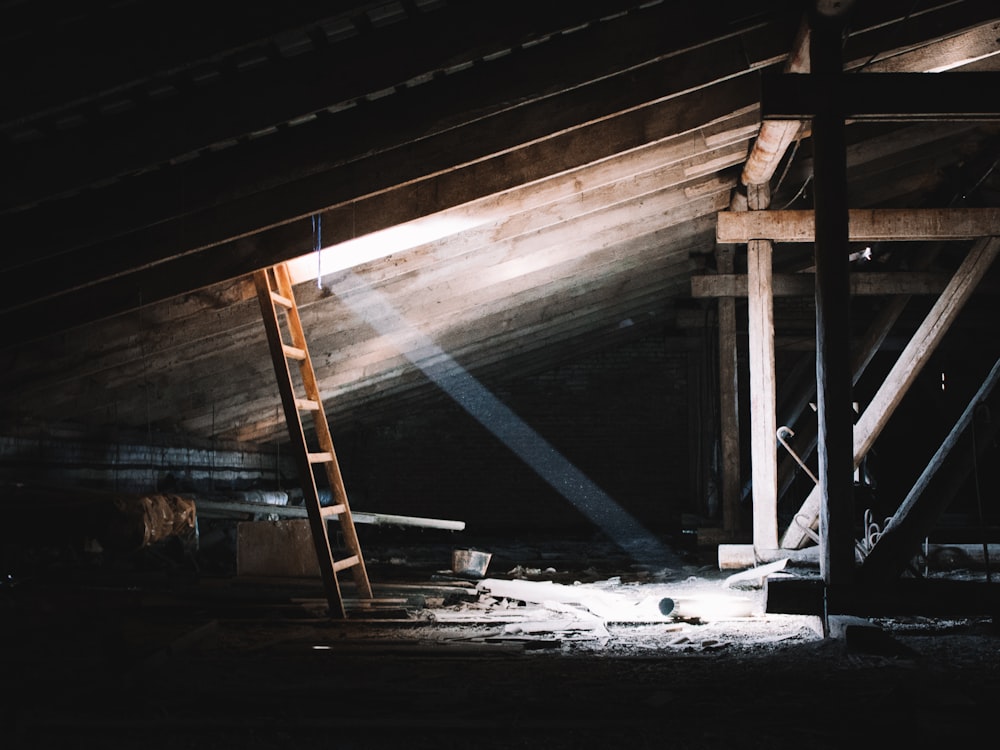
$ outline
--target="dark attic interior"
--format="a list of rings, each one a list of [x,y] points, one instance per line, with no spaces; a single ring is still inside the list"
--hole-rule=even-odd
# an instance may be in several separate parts
[[[0,302],[0,712],[4,747],[307,748],[844,747],[871,738],[940,746],[995,739],[992,711],[1000,694],[1000,450],[1000,318],[1000,6],[993,0],[556,1],[346,0],[237,3],[230,0],[0,0],[0,260],[8,283]]]

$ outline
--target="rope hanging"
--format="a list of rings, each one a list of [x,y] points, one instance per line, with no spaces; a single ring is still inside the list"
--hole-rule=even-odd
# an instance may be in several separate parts
[[[322,237],[321,235],[322,231],[321,216],[315,213],[312,217],[312,227],[314,242],[314,248],[317,258],[317,284],[318,288],[322,289]]]

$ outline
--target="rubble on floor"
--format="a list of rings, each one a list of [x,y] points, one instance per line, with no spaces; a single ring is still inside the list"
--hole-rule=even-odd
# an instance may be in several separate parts
[[[133,747],[139,737],[146,748],[269,748],[313,746],[439,748],[445,743],[490,748],[529,747],[562,748],[636,746],[728,747],[754,737],[753,746],[835,748],[849,745],[847,734],[875,732],[885,721],[902,728],[899,739],[919,739],[947,728],[949,740],[970,741],[981,730],[1000,685],[1000,652],[996,632],[980,619],[942,623],[918,618],[879,623],[908,648],[892,650],[866,636],[859,651],[821,635],[816,617],[764,614],[760,570],[728,575],[695,560],[678,570],[636,566],[601,543],[481,545],[492,554],[483,578],[459,576],[451,567],[451,539],[433,543],[369,545],[374,598],[359,600],[346,585],[347,619],[330,619],[322,586],[316,579],[223,575],[183,576],[149,567],[65,569],[36,578],[16,577],[0,584],[0,714],[16,747]],[[852,716],[850,727],[825,721],[825,716]]]

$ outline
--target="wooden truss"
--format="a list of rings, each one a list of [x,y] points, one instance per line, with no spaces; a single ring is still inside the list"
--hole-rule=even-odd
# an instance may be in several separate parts
[[[766,78],[762,92],[762,128],[741,178],[747,190],[746,204],[718,214],[717,244],[747,244],[746,279],[733,277],[731,264],[719,267],[724,275],[715,281],[695,279],[692,292],[699,296],[746,295],[748,312],[753,513],[753,559],[762,562],[785,556],[792,558],[815,540],[822,574],[820,597],[808,607],[817,614],[866,610],[879,597],[861,583],[886,583],[900,567],[886,544],[864,575],[859,575],[852,519],[853,473],[1000,251],[1000,209],[848,209],[844,128],[848,119],[891,120],[1000,120],[997,102],[968,93],[994,89],[997,74],[844,75],[840,49],[844,20],[840,12],[825,13],[818,2],[783,74]],[[775,242],[809,242],[815,245],[815,273],[811,279],[816,301],[817,399],[820,478],[778,542],[777,515],[778,478],[776,440],[773,298],[776,293],[796,293],[803,280],[773,276],[771,260]],[[861,360],[852,361],[847,313],[849,296],[868,287],[882,294],[894,283],[902,294],[931,293],[927,277],[851,278],[848,256],[849,241],[972,240],[976,241],[854,426],[849,408],[851,387],[885,332],[868,337]],[[801,130],[800,121],[810,121],[814,150],[815,211],[769,211],[769,180],[780,157]],[[720,346],[733,347],[735,339],[722,328],[724,308],[720,305]],[[898,528],[908,528],[905,516],[919,503],[914,499],[899,511]],[[899,305],[890,305],[885,330],[899,313]],[[746,556],[745,545],[731,545],[734,557]],[[723,389],[730,387],[729,378],[719,373]],[[722,565],[728,545],[720,545],[719,556]]]

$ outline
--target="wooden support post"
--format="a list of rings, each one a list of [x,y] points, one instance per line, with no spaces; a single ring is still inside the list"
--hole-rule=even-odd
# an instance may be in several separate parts
[[[748,289],[748,311],[752,500],[753,504],[753,543],[756,549],[775,549],[778,540],[777,515],[776,385],[775,378],[772,268],[773,244],[764,239],[747,242]],[[749,210],[765,210],[769,203],[769,185],[747,185]]]
[[[811,69],[817,73],[828,74],[833,85],[826,95],[827,106],[814,115],[812,122],[814,149],[817,381],[819,489],[820,495],[820,569],[827,587],[848,585],[854,580],[855,556],[853,523],[852,382],[850,365],[849,264],[845,121],[840,106],[841,91],[843,18],[839,15],[825,15],[817,11],[810,15],[811,41]]]
[[[702,341],[697,349],[688,352],[686,357],[688,392],[687,408],[688,414],[688,444],[694,452],[695,460],[689,462],[689,485],[695,497],[703,498],[707,497],[707,480],[709,472],[705,449],[707,443],[705,432],[703,373],[702,368],[703,354],[701,350]]]
[[[738,387],[738,360],[736,334],[736,301],[734,297],[719,297],[718,302],[718,336],[720,420],[719,424],[721,459],[720,476],[723,530],[728,537],[734,537],[740,532],[739,513],[740,491],[740,433]],[[716,251],[717,269],[720,273],[733,273],[735,269],[733,247],[718,246]]]

